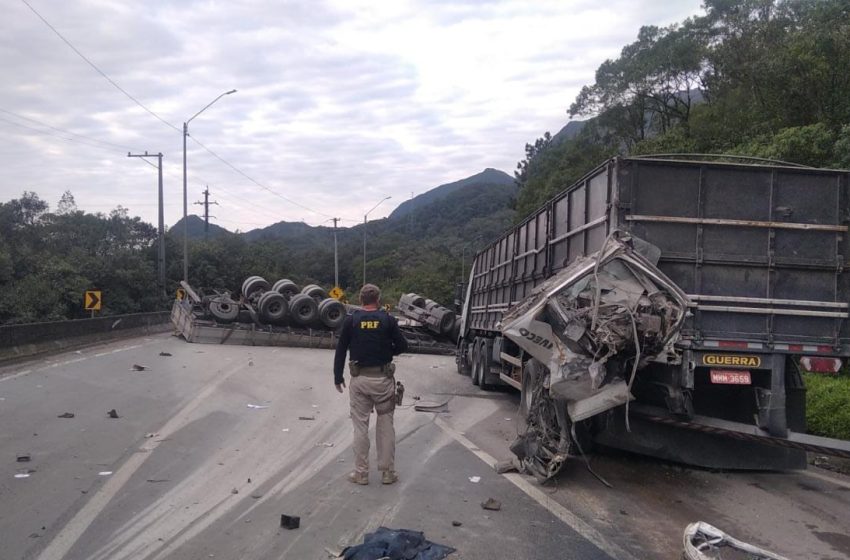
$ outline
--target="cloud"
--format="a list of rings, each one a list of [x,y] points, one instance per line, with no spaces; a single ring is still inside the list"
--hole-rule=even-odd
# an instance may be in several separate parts
[[[174,223],[182,213],[182,123],[224,91],[238,88],[190,122],[190,135],[275,193],[258,186],[188,140],[189,203],[196,201],[206,184],[220,204],[215,213],[221,226],[246,230],[284,220],[322,224],[329,216],[359,217],[383,196],[394,196],[369,217],[382,217],[414,193],[494,167],[510,173],[528,141],[566,124],[566,110],[582,85],[591,82],[597,66],[634,39],[641,24],[667,25],[699,12],[699,0],[668,2],[616,0],[610,2],[547,0],[537,2],[453,0],[340,0],[281,2],[272,0],[159,2],[145,6],[110,0],[86,0],[64,3],[28,0],[61,33],[120,86],[178,130],[163,124],[121,93],[78,56],[23,3],[10,3],[0,24],[0,70],[7,79],[0,93],[0,109],[88,137],[71,136],[0,111],[0,162],[4,170],[0,201],[15,198],[25,189],[34,190],[55,206],[64,189],[72,190],[81,208],[101,212],[120,204],[153,223],[156,219],[156,171],[126,152],[164,152],[167,223]]]

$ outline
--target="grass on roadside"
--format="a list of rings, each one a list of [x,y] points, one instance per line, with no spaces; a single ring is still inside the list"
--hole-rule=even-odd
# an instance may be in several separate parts
[[[807,391],[806,395],[807,407],[806,418],[808,431],[815,435],[841,439],[850,440],[850,375],[844,374],[836,376],[809,373],[805,373],[804,378]]]

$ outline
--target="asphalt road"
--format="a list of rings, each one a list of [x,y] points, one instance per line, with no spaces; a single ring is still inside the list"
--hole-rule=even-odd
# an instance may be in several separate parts
[[[326,559],[379,526],[423,530],[429,539],[456,548],[456,559],[680,558],[683,527],[691,521],[705,520],[738,537],[793,558],[850,558],[850,480],[824,471],[785,473],[715,473],[624,454],[595,455],[593,468],[615,486],[606,489],[578,463],[568,466],[554,483],[543,487],[521,474],[496,475],[490,463],[511,457],[506,445],[514,438],[517,395],[511,391],[481,392],[455,371],[452,357],[409,355],[399,357],[399,377],[407,387],[405,405],[396,412],[398,484],[382,487],[374,472],[370,486],[355,486],[344,480],[352,465],[347,397],[333,390],[330,350],[193,345],[167,335],[123,341],[20,364],[0,372],[0,558],[77,559]],[[413,411],[413,395],[430,402],[448,402],[449,412],[438,414]],[[301,528],[291,531],[280,528],[280,514],[301,516]],[[491,497],[503,503],[500,511],[484,511],[479,504]],[[29,455],[30,462],[17,462],[18,455]],[[114,408],[120,418],[106,416]],[[75,418],[57,418],[67,411]],[[135,372],[133,364],[148,366]]]

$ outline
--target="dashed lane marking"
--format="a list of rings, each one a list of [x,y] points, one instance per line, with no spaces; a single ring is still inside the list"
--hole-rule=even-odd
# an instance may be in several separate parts
[[[638,560],[634,556],[615,544],[607,540],[596,530],[584,521],[555,501],[549,496],[517,473],[506,473],[501,475],[557,518],[595,546],[613,558],[621,560]],[[440,418],[435,418],[435,424],[456,441],[465,447],[492,468],[497,463],[496,459],[480,448]]]

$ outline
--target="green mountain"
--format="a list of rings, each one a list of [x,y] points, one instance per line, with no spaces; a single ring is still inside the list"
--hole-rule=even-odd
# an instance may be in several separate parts
[[[399,205],[390,215],[391,219],[405,216],[416,210],[442,199],[453,193],[466,188],[481,189],[489,186],[502,187],[515,185],[514,179],[504,172],[491,168],[487,168],[482,172],[459,181],[442,185],[432,189],[414,198]]]
[[[205,223],[203,218],[193,214],[187,217],[188,230],[187,232],[189,239],[203,239],[205,238],[212,239],[231,234],[231,231],[210,222],[208,231],[205,230]],[[183,235],[183,219],[181,218],[169,229],[169,233],[174,234]]]

